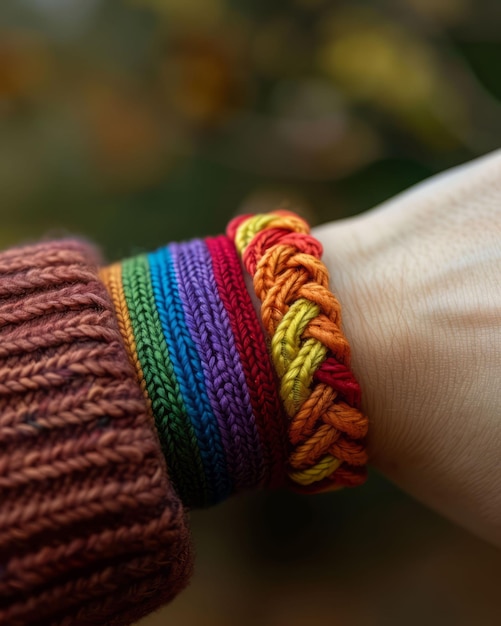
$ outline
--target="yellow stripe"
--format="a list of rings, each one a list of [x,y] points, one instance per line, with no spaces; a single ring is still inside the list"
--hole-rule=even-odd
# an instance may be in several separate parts
[[[312,338],[304,341],[303,345],[285,373],[280,380],[280,394],[284,404],[286,411],[290,417],[294,417],[302,405],[311,394],[311,386],[315,372],[327,356],[328,351],[326,347],[315,339]]]

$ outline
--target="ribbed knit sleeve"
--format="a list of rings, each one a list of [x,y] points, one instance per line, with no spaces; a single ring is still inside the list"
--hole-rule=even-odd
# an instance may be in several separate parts
[[[341,329],[341,307],[328,287],[328,270],[321,261],[322,247],[309,233],[308,223],[290,212],[278,211],[270,214],[238,217],[229,226],[227,235],[171,244],[104,267],[93,247],[83,241],[69,240],[16,248],[0,253],[0,626],[128,626],[172,599],[187,584],[192,568],[192,550],[184,507],[211,506],[248,489],[289,487],[302,493],[317,493],[362,484],[366,477],[368,419],[361,411],[361,390],[350,367],[350,346]],[[253,287],[262,303],[260,321],[246,284],[243,265],[253,278]]]
[[[0,254],[0,622],[1,626],[84,625],[124,626],[131,623],[168,601],[186,584],[192,569],[191,547],[183,507],[170,482],[152,418],[126,352],[111,299],[98,274],[99,259],[92,247],[80,241],[64,241],[13,249]]]

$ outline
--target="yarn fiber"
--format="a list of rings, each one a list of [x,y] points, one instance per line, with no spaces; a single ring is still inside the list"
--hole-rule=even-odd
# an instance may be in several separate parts
[[[250,488],[287,486],[301,492],[313,492],[360,484],[365,479],[367,418],[360,412],[361,390],[350,368],[350,347],[341,330],[340,305],[328,288],[329,276],[321,261],[322,249],[300,217],[281,212],[236,218],[225,235],[172,244],[98,270],[99,258],[87,243],[72,240],[15,248],[0,255],[0,626],[127,626],[171,599],[187,584],[192,568],[192,555],[184,508],[208,506]],[[247,291],[240,254],[261,302],[261,322]]]
[[[0,254],[0,624],[7,626],[82,625],[102,625],[126,626],[165,603],[187,584],[192,568],[191,548],[183,507],[170,482],[148,409],[125,350],[111,299],[98,276],[98,259],[93,249],[81,241],[62,241],[9,250]]]
[[[184,504],[195,507],[212,505],[235,493],[260,486],[279,487],[285,482],[286,454],[285,419],[279,398],[264,335],[245,284],[241,265],[234,245],[226,236],[173,244],[152,253],[138,256],[102,270],[101,275],[114,302],[123,338],[157,428],[171,478]]]
[[[288,477],[298,491],[317,492],[362,484],[366,477],[367,454],[364,440],[369,420],[360,412],[361,396],[360,388],[350,368],[350,346],[341,329],[341,310],[338,301],[328,288],[329,278],[327,269],[320,259],[323,251],[319,242],[310,235],[308,224],[297,215],[283,210],[268,214],[239,216],[229,224],[227,232],[233,240],[253,281],[255,291],[262,304],[262,322],[269,338],[272,361],[279,380],[280,396],[289,420],[288,437],[290,448],[288,463]]]

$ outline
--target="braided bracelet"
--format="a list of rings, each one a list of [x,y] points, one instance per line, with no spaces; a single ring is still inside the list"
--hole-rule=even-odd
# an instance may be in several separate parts
[[[95,251],[84,242],[68,241],[39,244],[0,253],[0,466],[0,547],[2,551],[0,624],[15,626],[91,624],[128,625],[172,598],[189,581],[192,555],[184,507],[206,506],[253,487],[275,488],[286,485],[298,491],[313,492],[360,484],[365,476],[367,418],[360,413],[360,389],[350,370],[350,348],[340,329],[340,306],[328,289],[327,270],[320,260],[322,249],[301,218],[279,210],[273,214],[241,217],[229,224],[228,235],[172,245],[98,270]],[[262,304],[260,322],[246,286],[240,254]]]
[[[277,211],[269,214],[239,216],[228,225],[227,233],[233,240],[253,281],[256,294],[261,302],[262,322],[270,340],[272,361],[279,380],[280,396],[289,419],[288,436],[290,447],[288,462],[288,476],[300,491],[318,492],[346,485],[354,486],[365,481],[367,457],[364,441],[369,421],[360,411],[361,395],[360,388],[350,369],[350,347],[341,330],[341,314],[339,302],[328,289],[329,276],[326,267],[320,260],[323,251],[320,243],[310,235],[307,223],[291,212]]]

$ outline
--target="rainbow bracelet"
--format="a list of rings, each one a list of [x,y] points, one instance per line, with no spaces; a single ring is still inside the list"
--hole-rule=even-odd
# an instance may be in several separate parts
[[[101,274],[114,303],[121,331],[130,359],[134,366],[156,426],[171,478],[183,502],[189,506],[207,506],[218,502],[237,492],[259,486],[279,487],[284,484],[286,464],[286,422],[280,402],[264,336],[244,282],[241,266],[233,243],[225,236],[179,244],[173,243],[153,253],[139,256],[102,270]]]
[[[288,418],[289,453],[287,470],[290,481],[301,491],[316,492],[361,484],[366,478],[367,455],[365,443],[369,420],[360,412],[361,396],[360,388],[350,368],[350,345],[341,330],[341,312],[339,303],[328,288],[329,278],[327,269],[320,259],[323,252],[321,244],[310,235],[308,224],[295,214],[285,211],[276,211],[269,214],[239,216],[228,225],[227,234],[233,240],[247,270],[252,277],[256,294],[262,304],[261,312],[263,325],[269,338],[272,362],[279,380],[280,396]]]
[[[114,304],[122,336],[142,389],[166,459],[169,474],[183,502],[189,506],[210,506],[238,492],[259,486],[275,488],[287,485],[298,491],[313,492],[361,483],[365,477],[367,418],[360,413],[360,389],[349,367],[350,347],[340,328],[340,306],[328,289],[328,272],[319,259],[323,251],[302,219],[290,213],[278,212],[272,214],[240,217],[229,224],[228,235],[169,245],[155,252],[131,258],[100,271]],[[239,252],[248,272],[253,276],[256,292],[262,303],[262,325],[259,320],[246,287]]]
[[[360,389],[349,368],[350,348],[340,329],[339,303],[329,291],[327,271],[319,259],[323,251],[303,220],[289,213],[277,212],[269,215],[245,216],[230,223],[228,235],[170,245],[152,253],[140,255],[100,270],[95,250],[83,241],[51,242],[9,250],[0,254],[0,327],[3,368],[0,389],[0,438],[3,448],[1,472],[0,545],[4,557],[0,579],[0,623],[15,626],[47,624],[102,624],[127,626],[174,597],[189,581],[193,559],[185,507],[208,506],[251,487],[288,487],[304,493],[360,484],[365,477],[367,420],[360,412]],[[262,323],[247,290],[239,252],[261,301]]]

